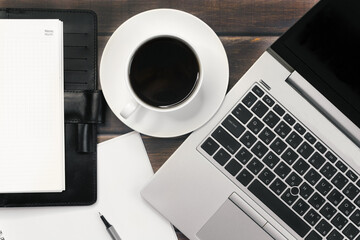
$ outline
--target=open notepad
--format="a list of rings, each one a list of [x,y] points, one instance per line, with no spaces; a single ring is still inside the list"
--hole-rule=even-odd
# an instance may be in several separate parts
[[[61,21],[57,20],[0,20],[0,134],[0,193],[52,192],[60,192],[65,190],[64,134],[63,59],[63,26]]]

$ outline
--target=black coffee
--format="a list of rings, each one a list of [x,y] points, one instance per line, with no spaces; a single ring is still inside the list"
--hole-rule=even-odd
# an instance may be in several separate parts
[[[194,53],[186,44],[179,40],[168,37],[159,37],[151,40],[143,44],[135,53],[132,60],[129,72],[130,82],[133,89],[136,94],[141,100],[150,105],[157,107],[164,108],[175,105],[182,102],[191,94],[197,83],[199,75],[199,67],[197,59]]]

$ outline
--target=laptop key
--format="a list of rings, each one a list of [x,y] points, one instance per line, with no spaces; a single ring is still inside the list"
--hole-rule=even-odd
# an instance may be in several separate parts
[[[276,102],[267,95],[266,94],[263,98],[263,100],[268,106],[272,107],[275,103]]]
[[[316,188],[320,193],[321,194],[324,196],[326,196],[330,191],[333,187],[327,180],[323,179],[316,185]]]
[[[326,239],[329,240],[341,240],[345,238],[336,230],[334,228],[331,233],[328,235]]]
[[[339,160],[340,161],[337,161],[335,165],[336,165],[336,166],[340,171],[345,172],[348,168],[346,165]]]
[[[236,140],[220,126],[212,133],[212,137],[213,137],[227,150],[232,154],[234,154],[240,147],[241,146],[239,142]]]
[[[360,180],[358,180],[356,184],[359,188],[360,186]]]
[[[252,148],[251,150],[253,154],[259,158],[260,159],[267,153],[268,149],[261,141],[258,141]]]
[[[283,118],[288,124],[292,126],[295,122],[295,119],[287,113]]]
[[[299,186],[301,184],[302,180],[303,179],[294,172],[293,172],[287,177],[286,182],[288,184],[290,184],[288,185],[292,187],[296,186]]]
[[[343,231],[343,234],[351,240],[356,238],[355,237],[359,234],[360,230],[355,226],[351,223],[349,223],[345,228]]]
[[[312,144],[314,144],[316,141],[315,137],[310,133],[308,131],[304,136],[307,141]]]
[[[280,120],[280,119],[274,112],[270,111],[269,110],[269,114],[268,112],[263,119],[264,122],[271,128],[275,127],[276,125]]]
[[[315,147],[318,151],[322,153],[322,154],[326,152],[327,149],[326,148],[322,143],[318,142],[315,144]]]
[[[302,175],[309,169],[310,165],[301,158],[293,165],[293,167],[295,170],[296,171],[301,175]]]
[[[249,92],[243,99],[242,102],[243,103],[249,108],[256,102],[257,98],[253,93]]]
[[[290,133],[291,129],[284,121],[282,121],[274,128],[276,129],[274,129],[277,134],[282,138],[284,138]]]
[[[270,170],[267,168],[265,168],[259,175],[258,177],[264,184],[269,185],[274,178],[275,178],[275,174]]]
[[[261,163],[257,158],[253,158],[249,163],[247,166],[248,169],[255,175],[256,175],[261,171],[264,166],[265,165]]]
[[[307,240],[321,240],[322,238],[317,232],[313,231],[311,231],[309,235],[304,239]]]
[[[260,100],[251,108],[252,112],[253,112],[260,118],[262,118],[266,112],[267,112],[269,108],[261,101]]]
[[[280,160],[273,152],[269,152],[263,159],[263,161],[268,167],[272,169]]]
[[[331,219],[337,211],[331,204],[327,203],[321,208],[320,212],[327,220]]]
[[[223,126],[232,134],[237,138],[245,131],[245,127],[240,123],[233,117],[230,114],[222,123]]]
[[[314,148],[310,146],[307,142],[303,142],[297,150],[297,151],[303,158],[308,159],[310,155],[314,152]]]
[[[261,87],[255,86],[252,88],[252,90],[258,97],[262,97],[264,95],[264,91],[259,88]]]
[[[292,150],[291,148],[287,148],[283,154],[282,153],[281,158],[291,166],[296,160],[297,159],[299,155]]]
[[[348,198],[352,200],[357,196],[360,191],[359,188],[357,188],[354,184],[350,183],[344,188],[343,192]]]
[[[306,132],[305,128],[298,123],[296,123],[294,127],[294,128],[298,133],[302,135]]]
[[[230,159],[230,155],[223,149],[222,148],[214,155],[214,159],[222,166]]]
[[[322,236],[326,236],[330,231],[332,228],[332,227],[326,220],[322,219],[317,225],[315,228]]]
[[[360,227],[360,210],[358,209],[351,215],[350,219],[356,226]]]
[[[324,164],[325,160],[318,152],[315,152],[310,158],[309,160],[308,160],[310,164],[311,164],[317,169],[318,169]]]
[[[238,104],[236,108],[232,111],[232,113],[238,120],[244,124],[246,124],[250,119],[253,115],[242,103]]]
[[[264,125],[258,118],[254,117],[247,125],[247,126],[256,136],[259,133],[264,126]]]
[[[333,163],[335,163],[335,162],[337,159],[337,157],[329,151],[325,154],[325,156],[326,158]]]
[[[270,129],[266,127],[259,135],[259,137],[264,143],[268,145],[275,137],[276,136]]]
[[[300,198],[294,205],[293,208],[301,217],[310,207],[305,201]]]
[[[358,177],[352,170],[348,170],[346,173],[346,177],[347,175],[350,179],[351,180],[354,182],[358,179]]]
[[[308,184],[305,181],[300,187],[300,195],[305,199],[307,199],[314,191],[312,187]]]
[[[322,175],[328,179],[330,179],[334,176],[337,171],[335,167],[334,167],[329,163],[327,162],[321,169],[320,171]]]
[[[295,149],[300,145],[303,140],[297,133],[293,131],[293,133],[292,131],[288,137],[287,137],[286,141],[289,145]]]
[[[341,230],[346,225],[348,221],[341,213],[337,213],[337,214],[331,221],[332,224],[339,230]]]
[[[274,191],[277,195],[280,195],[286,188],[287,187],[285,183],[283,183],[283,181],[278,178],[277,177],[271,185],[270,184],[270,189]]]
[[[344,198],[344,197],[337,189],[333,189],[329,195],[328,194],[327,198],[334,206],[337,206]]]
[[[316,192],[310,197],[310,199],[308,201],[315,209],[319,209],[325,202],[325,200],[321,195]]]
[[[245,147],[242,147],[239,151],[235,156],[235,158],[241,162],[241,163],[245,165],[253,156]]]
[[[280,116],[284,115],[285,112],[284,109],[277,104],[273,107],[273,110]]]
[[[240,139],[240,143],[241,141],[245,146],[249,148],[255,143],[257,139],[250,131],[246,131],[242,136]]]
[[[254,177],[247,169],[243,169],[237,176],[236,178],[240,183],[246,187],[252,180]]]
[[[286,143],[284,143],[281,139],[277,137],[272,143],[270,146],[270,147],[275,153],[279,155],[284,151],[287,146]]]
[[[234,176],[240,171],[242,167],[240,163],[234,159],[233,159],[226,165],[225,169],[233,176]]]
[[[336,187],[340,190],[347,184],[348,180],[346,177],[339,172],[335,175],[331,181]]]
[[[338,209],[346,216],[348,216],[354,211],[355,207],[349,200],[345,199],[339,206]]]
[[[214,140],[209,137],[201,146],[201,148],[211,156],[212,156],[219,147],[219,146]]]
[[[275,103],[275,101],[271,99],[268,95],[266,95],[263,97],[263,101],[270,107],[272,107]]]
[[[320,180],[321,176],[318,172],[313,169],[311,169],[306,173],[305,178],[310,184],[314,186],[319,180]]]
[[[314,209],[310,209],[304,217],[305,220],[312,226],[313,226],[319,221],[321,217]]]
[[[248,187],[249,191],[252,193],[271,210],[291,228],[299,235],[303,238],[311,229],[307,223],[302,220],[299,216],[284,203],[279,199],[266,187],[259,181],[256,178]]]
[[[274,171],[275,171],[275,172],[279,177],[283,179],[289,174],[291,170],[284,162],[280,162],[277,166]]]

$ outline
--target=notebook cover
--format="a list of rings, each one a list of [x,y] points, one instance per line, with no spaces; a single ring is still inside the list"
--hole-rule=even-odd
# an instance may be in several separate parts
[[[5,19],[59,19],[63,21],[64,35],[64,72],[65,106],[65,159],[66,191],[59,193],[46,193],[0,194],[0,207],[46,206],[83,205],[90,205],[96,202],[97,196],[97,156],[96,147],[97,141],[96,124],[101,122],[101,117],[95,115],[101,115],[101,92],[97,90],[97,16],[93,11],[81,10],[34,9],[21,9],[7,8],[5,9],[0,9],[0,18]]]

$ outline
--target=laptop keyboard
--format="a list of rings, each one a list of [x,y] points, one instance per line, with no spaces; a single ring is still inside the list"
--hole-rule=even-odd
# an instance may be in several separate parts
[[[307,240],[327,239],[332,240],[351,239],[360,240],[360,182],[359,175],[353,170],[328,147],[270,95],[266,90],[255,84],[204,140],[199,147],[200,151],[236,184],[245,187],[300,236]]]

